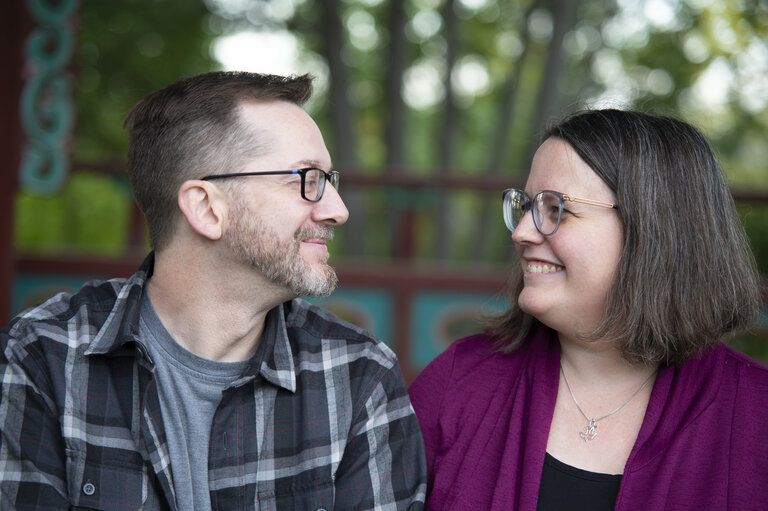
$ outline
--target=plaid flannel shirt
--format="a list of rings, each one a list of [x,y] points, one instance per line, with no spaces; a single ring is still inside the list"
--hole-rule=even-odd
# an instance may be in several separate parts
[[[263,355],[223,392],[211,426],[209,452],[208,477],[211,503],[214,510],[422,509],[425,492],[426,472],[421,434],[394,353],[368,333],[298,298],[282,305],[276,339],[259,345]],[[168,448],[150,359],[138,336],[139,302],[154,259],[150,256],[132,278],[87,283],[77,294],[60,294],[18,316],[0,333],[0,510],[91,508],[109,510],[176,509]]]

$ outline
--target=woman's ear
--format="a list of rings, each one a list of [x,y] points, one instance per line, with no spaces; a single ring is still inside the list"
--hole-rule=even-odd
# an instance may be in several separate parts
[[[190,227],[200,235],[212,240],[217,240],[221,238],[223,231],[223,224],[228,211],[228,206],[226,197],[217,186],[209,182],[201,180],[188,180],[181,184],[178,193],[178,204],[181,211]]]

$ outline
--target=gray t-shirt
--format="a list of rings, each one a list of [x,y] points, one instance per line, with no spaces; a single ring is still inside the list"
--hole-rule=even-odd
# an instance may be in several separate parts
[[[210,434],[213,417],[222,396],[222,391],[245,371],[250,361],[232,362],[216,362],[196,356],[177,343],[163,325],[153,307],[149,297],[146,293],[142,299],[139,334],[155,364],[154,377],[159,396],[163,421],[169,449],[171,468],[177,507],[183,510],[211,510],[208,480],[208,459]]]

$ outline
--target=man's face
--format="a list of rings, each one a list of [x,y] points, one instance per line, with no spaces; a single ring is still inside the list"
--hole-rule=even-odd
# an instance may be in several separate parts
[[[337,191],[327,182],[322,199],[317,202],[308,202],[301,197],[301,177],[297,175],[263,175],[238,178],[241,182],[232,191],[227,225],[223,239],[236,260],[257,269],[265,278],[297,296],[327,295],[336,287],[337,279],[334,271],[327,263],[329,256],[326,243],[333,235],[331,227],[342,224],[348,219],[348,212]],[[331,166],[330,158],[317,125],[301,108],[288,102],[274,101],[263,103],[249,103],[240,108],[241,119],[258,133],[259,137],[266,141],[264,152],[234,172],[247,172],[298,169],[308,167],[315,167],[328,171]]]
[[[244,200],[238,200],[231,208],[232,222],[225,235],[224,239],[238,259],[258,269],[270,282],[285,287],[298,296],[322,296],[330,294],[336,288],[337,280],[335,272],[327,263],[329,253],[319,248],[317,257],[305,257],[302,253],[302,245],[310,240],[323,246],[325,241],[332,238],[333,231],[325,225],[304,226],[295,231],[292,239],[285,239],[276,228],[259,219]]]

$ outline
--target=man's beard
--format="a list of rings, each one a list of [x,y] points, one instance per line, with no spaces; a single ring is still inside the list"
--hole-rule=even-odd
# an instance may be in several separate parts
[[[238,200],[231,210],[232,222],[223,239],[238,259],[256,268],[271,282],[289,288],[296,296],[328,296],[335,288],[338,281],[335,271],[327,264],[328,254],[315,266],[306,261],[300,253],[302,240],[313,238],[333,239],[333,230],[326,226],[318,226],[314,228],[303,227],[294,234],[294,238],[291,242],[280,241],[278,233],[259,219],[248,207]]]

